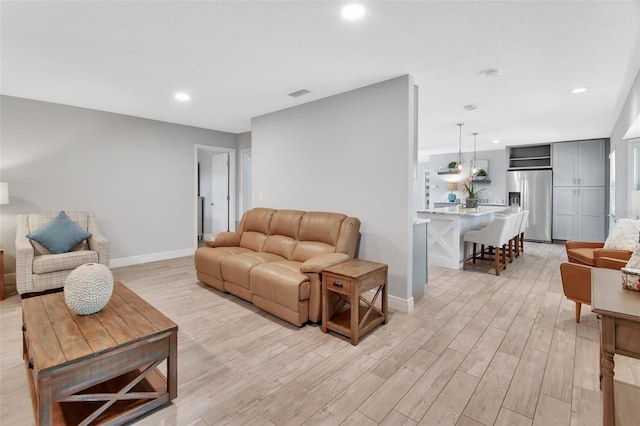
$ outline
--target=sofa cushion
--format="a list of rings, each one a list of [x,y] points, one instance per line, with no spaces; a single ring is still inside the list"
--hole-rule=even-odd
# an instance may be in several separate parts
[[[71,270],[87,263],[98,263],[98,254],[94,251],[83,250],[57,254],[50,254],[35,256],[33,260],[33,274],[44,274],[59,271]]]
[[[568,258],[569,257],[576,261],[586,265],[594,265],[595,260],[594,259],[594,248],[579,248],[567,249]]]
[[[251,291],[255,295],[283,306],[298,313],[300,302],[309,299],[309,278],[300,272],[300,262],[288,261],[279,261],[255,266],[251,271]]]
[[[300,224],[305,212],[296,210],[278,210],[273,215],[271,222],[269,233],[271,235],[280,235],[290,237],[294,239],[298,239]]]
[[[246,217],[244,219],[243,228],[239,229],[239,233],[243,233],[247,231],[252,231],[267,235],[269,234],[270,224],[275,210],[263,208],[254,208],[246,213]]]
[[[91,237],[92,234],[81,228],[67,216],[65,212],[61,211],[57,216],[43,226],[32,232],[26,235],[26,237],[39,243],[47,249],[50,253],[57,254],[65,253],[69,251],[81,242]]]
[[[631,252],[634,252],[638,246],[638,243],[640,235],[640,220],[622,218],[617,220],[613,229],[610,233],[605,242],[604,247],[606,249],[610,249],[627,250]]]
[[[290,237],[282,235],[271,235],[267,237],[267,238],[262,251],[279,255],[286,259],[291,260],[293,252],[295,248],[298,243],[298,241]]]
[[[239,245],[240,247],[247,248],[253,251],[258,252],[262,251],[264,244],[269,233],[270,224],[275,210],[263,208],[255,208],[246,212],[241,221],[238,232],[242,236]]]
[[[626,268],[639,269],[640,269],[640,245],[639,243],[638,247],[633,254],[625,266]]]
[[[27,214],[27,225],[29,232],[33,232],[41,228],[59,215],[59,212],[40,212],[40,213]],[[84,231],[88,231],[88,217],[86,212],[74,211],[69,211],[65,214]],[[51,253],[47,248],[35,240],[31,240],[36,255],[42,255]],[[85,239],[71,249],[73,251],[84,250],[88,250],[87,240]]]
[[[261,252],[267,239],[267,235],[259,232],[251,231],[246,231],[242,233],[242,234],[239,246],[250,250],[256,252]]]
[[[283,257],[271,253],[257,252],[247,252],[240,254],[224,257],[221,263],[221,270],[222,276],[225,282],[230,282],[250,290],[250,270],[257,265],[285,260]]]
[[[222,259],[230,255],[252,252],[248,249],[239,247],[218,247],[214,248],[208,247],[201,247],[196,250],[195,257],[195,267],[197,271],[213,277],[220,281],[223,281],[221,266]]]
[[[342,222],[347,217],[343,214],[319,212],[306,212],[301,221],[298,240],[303,241],[311,241],[322,242],[335,247],[337,243]]]

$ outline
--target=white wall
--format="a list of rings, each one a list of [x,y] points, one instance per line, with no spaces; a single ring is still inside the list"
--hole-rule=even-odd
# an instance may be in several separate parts
[[[636,78],[627,97],[625,104],[612,131],[610,138],[610,151],[616,150],[616,218],[622,218],[629,217],[631,204],[630,200],[631,192],[630,184],[632,172],[630,165],[630,160],[632,156],[631,144],[622,138],[629,129],[634,121],[640,114],[640,72]],[[612,229],[611,224],[609,229]]]
[[[412,243],[411,220],[413,216],[413,144],[413,84],[410,75],[394,79],[252,119],[253,206],[336,212],[358,217],[362,223],[362,237],[359,256],[365,259],[387,263],[389,268],[390,295],[409,300],[412,269],[410,257]]]
[[[195,170],[194,153],[195,145],[208,145],[235,148],[236,135],[227,133],[92,110],[5,96],[1,96],[1,132],[0,179],[10,184],[10,204],[2,206],[0,235],[5,251],[7,273],[15,271],[15,214],[28,212],[70,210],[90,210],[96,213],[99,229],[111,241],[111,256],[116,265],[134,263],[193,253],[195,245]]]

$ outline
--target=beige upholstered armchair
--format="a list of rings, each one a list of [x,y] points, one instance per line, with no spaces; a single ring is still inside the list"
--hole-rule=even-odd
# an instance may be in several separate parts
[[[43,292],[49,290],[62,288],[69,273],[77,267],[87,263],[99,263],[109,266],[110,256],[110,250],[109,241],[99,233],[96,224],[95,216],[93,212],[70,211],[65,214],[83,231],[89,232],[91,236],[72,247],[69,251],[57,254],[51,253],[46,247],[34,240],[27,238],[28,234],[33,233],[59,216],[58,212],[45,212],[17,215],[16,250],[16,282],[17,290],[20,295]]]

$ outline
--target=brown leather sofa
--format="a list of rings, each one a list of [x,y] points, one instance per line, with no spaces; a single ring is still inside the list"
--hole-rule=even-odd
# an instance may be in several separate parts
[[[223,232],[205,247],[197,248],[195,255],[195,267],[200,281],[219,290],[231,293],[248,301],[268,312],[300,327],[308,321],[321,322],[321,271],[325,268],[354,258],[358,241],[360,222],[357,218],[335,213],[309,212],[294,210],[277,210],[265,208],[255,208],[244,213],[236,232]]]

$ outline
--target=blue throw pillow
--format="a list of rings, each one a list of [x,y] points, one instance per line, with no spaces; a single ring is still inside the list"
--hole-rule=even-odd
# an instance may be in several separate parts
[[[71,250],[74,246],[92,236],[92,234],[85,231],[69,218],[64,211],[61,211],[58,216],[42,227],[35,231],[25,236],[28,238],[34,240],[46,247],[51,253],[56,254],[65,253]]]

